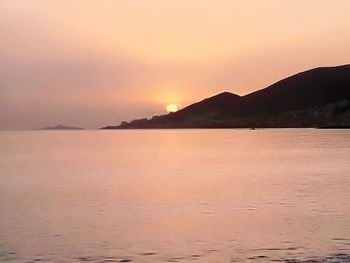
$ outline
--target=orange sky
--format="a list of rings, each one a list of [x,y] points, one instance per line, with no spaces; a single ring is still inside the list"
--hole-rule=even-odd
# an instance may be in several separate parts
[[[225,90],[242,95],[264,87],[284,77],[312,67],[345,64],[350,62],[350,0],[295,0],[291,1],[269,0],[173,0],[50,0],[1,0],[0,5],[0,90],[0,129],[33,128],[61,123],[92,128],[140,117],[165,113],[164,105],[176,102],[180,107]]]

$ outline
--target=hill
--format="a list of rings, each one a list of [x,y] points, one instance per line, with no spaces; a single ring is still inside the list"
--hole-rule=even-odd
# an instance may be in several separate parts
[[[229,92],[224,92],[188,106],[177,112],[146,119],[135,120],[131,122],[123,122],[118,126],[108,126],[103,129],[128,128],[232,128],[255,127],[297,127],[350,126],[350,64],[342,66],[317,68],[299,73],[279,81],[265,88],[243,96],[239,96]]]

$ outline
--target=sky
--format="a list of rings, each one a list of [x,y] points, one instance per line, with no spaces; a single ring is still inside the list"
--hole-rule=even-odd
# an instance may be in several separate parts
[[[314,67],[350,64],[350,0],[147,0],[0,0],[0,129],[29,129],[61,124],[90,128],[99,128],[105,125],[116,125],[121,121],[167,113],[165,109],[167,104],[174,103],[180,108],[202,99],[224,91],[229,91],[241,95],[263,88],[283,78]]]

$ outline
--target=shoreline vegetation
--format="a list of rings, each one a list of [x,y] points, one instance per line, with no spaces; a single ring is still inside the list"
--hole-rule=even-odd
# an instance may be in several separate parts
[[[299,73],[277,82],[270,86],[244,96],[239,96],[229,92],[224,92],[188,106],[176,112],[149,118],[137,119],[129,122],[124,121],[119,125],[102,127],[102,129],[157,129],[180,128],[303,128],[338,129],[348,129],[350,125],[350,64],[341,66],[318,68]]]

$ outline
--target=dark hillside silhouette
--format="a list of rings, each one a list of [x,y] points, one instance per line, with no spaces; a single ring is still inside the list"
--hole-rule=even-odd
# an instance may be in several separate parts
[[[188,106],[177,112],[148,119],[135,120],[129,123],[124,121],[120,126],[108,126],[104,129],[125,128],[223,128],[246,127],[307,127],[330,126],[350,126],[350,64],[341,66],[317,68],[296,74],[275,83],[265,88],[244,96],[239,96],[229,92],[224,92]]]
[[[299,109],[303,109],[344,99],[350,100],[350,65],[343,66],[318,68],[303,72],[284,79],[264,89],[254,92],[243,97],[245,106],[241,114],[257,114],[261,113],[278,114],[284,111]]]

